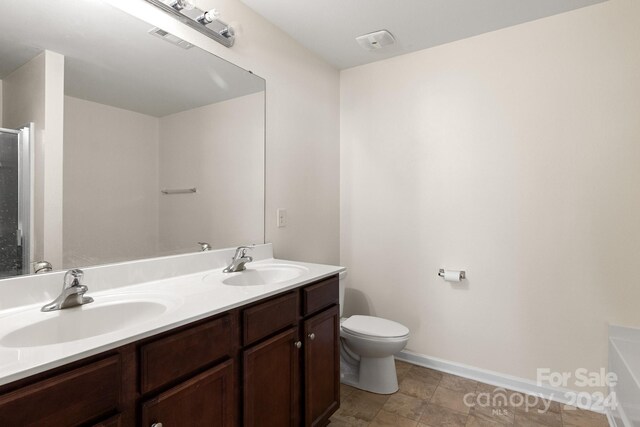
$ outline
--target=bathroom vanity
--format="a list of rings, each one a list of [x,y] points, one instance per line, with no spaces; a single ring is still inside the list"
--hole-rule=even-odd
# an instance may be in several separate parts
[[[30,312],[38,306],[0,311],[0,352],[4,364],[0,372],[0,425],[173,426],[177,425],[236,426],[311,426],[328,424],[328,419],[339,406],[339,308],[338,267],[266,259],[249,264],[246,271],[224,275],[217,269],[93,293],[95,303],[58,311],[54,316],[81,316],[108,306],[100,303],[110,298],[125,298],[154,290],[168,295],[177,289],[185,297],[169,310],[137,325],[64,343],[48,342],[30,345],[30,337],[14,338],[5,332],[13,326],[27,324],[22,335],[35,331],[32,326],[53,313]],[[35,323],[16,319],[28,315],[39,319]],[[287,269],[296,270],[299,277],[288,279]],[[87,283],[91,292],[91,269],[86,269]],[[207,254],[194,254],[178,258],[215,256]],[[6,359],[9,354],[15,354],[16,360]],[[32,346],[19,349],[20,342]],[[276,283],[257,284],[253,280]],[[63,358],[61,350],[70,353]]]

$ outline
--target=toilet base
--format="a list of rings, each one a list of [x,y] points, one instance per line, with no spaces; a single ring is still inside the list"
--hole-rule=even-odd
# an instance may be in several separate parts
[[[389,356],[380,358],[369,358],[361,357],[359,363],[350,363],[341,356],[341,382],[359,389],[378,394],[392,394],[399,390],[398,384],[394,356]]]

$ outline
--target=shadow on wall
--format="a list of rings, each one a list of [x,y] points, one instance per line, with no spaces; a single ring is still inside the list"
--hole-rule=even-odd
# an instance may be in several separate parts
[[[343,316],[347,317],[356,314],[363,315],[378,316],[378,315],[369,297],[363,292],[357,289],[347,288],[345,291],[345,295]],[[455,291],[469,291],[471,283],[469,279],[465,279],[459,282],[444,282],[443,280],[444,286],[448,286]]]
[[[376,316],[375,312],[372,308],[371,300],[361,291],[356,289],[348,288],[345,291],[343,316],[347,317],[355,314]]]
[[[469,279],[465,279],[458,282],[443,282],[450,286],[451,289],[455,291],[469,291],[470,287],[470,283]]]

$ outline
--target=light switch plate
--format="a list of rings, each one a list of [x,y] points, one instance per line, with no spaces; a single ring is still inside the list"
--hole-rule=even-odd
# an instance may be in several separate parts
[[[286,209],[279,208],[278,210],[277,208],[277,227],[280,228],[286,227],[287,221],[287,213]]]

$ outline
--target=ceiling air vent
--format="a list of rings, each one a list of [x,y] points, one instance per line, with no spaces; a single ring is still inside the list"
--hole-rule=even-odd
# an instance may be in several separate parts
[[[360,44],[360,46],[367,50],[374,50],[381,49],[386,46],[391,45],[395,43],[395,38],[389,31],[385,30],[381,30],[379,31],[373,32],[356,37],[356,41]]]
[[[149,34],[153,35],[162,39],[170,43],[178,46],[184,49],[190,49],[194,45],[180,38],[157,27],[150,29]]]

